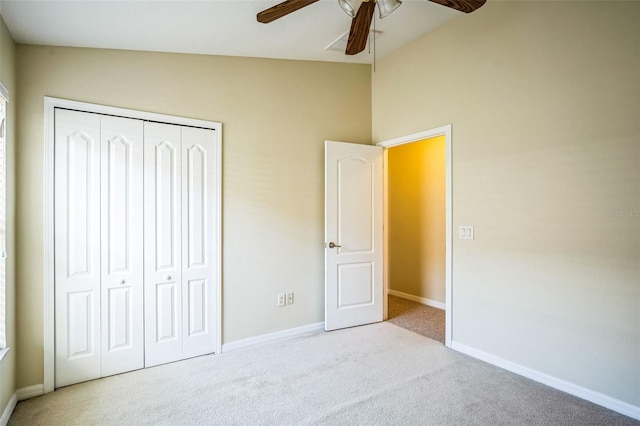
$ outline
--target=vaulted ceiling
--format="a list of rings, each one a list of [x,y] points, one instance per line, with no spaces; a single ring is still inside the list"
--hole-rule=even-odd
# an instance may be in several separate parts
[[[346,40],[334,50],[327,50],[328,46],[349,32],[351,21],[335,0],[321,0],[274,22],[263,24],[256,22],[256,13],[277,4],[280,0],[144,0],[140,1],[120,0],[43,1],[31,0],[1,0],[0,13],[17,43],[30,44],[154,51],[340,62],[371,63],[429,32],[451,19],[465,14],[425,0],[404,0],[400,7],[384,19],[375,18],[374,24],[376,29],[375,52],[372,44],[362,53],[352,56],[344,55]]]

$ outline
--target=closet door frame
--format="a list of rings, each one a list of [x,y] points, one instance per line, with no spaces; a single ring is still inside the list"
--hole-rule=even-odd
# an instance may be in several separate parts
[[[221,353],[222,343],[221,275],[222,247],[221,241],[222,167],[222,123],[174,116],[100,105],[50,97],[44,97],[44,203],[44,218],[43,231],[44,253],[43,257],[44,275],[43,313],[44,323],[44,374],[43,393],[55,391],[55,283],[54,244],[54,175],[55,109],[59,108],[108,115],[215,130],[215,169],[210,171],[215,174],[215,185],[210,195],[215,201],[215,207],[212,213],[212,224],[215,229],[215,237],[211,245],[216,254],[213,259],[215,272],[213,287],[215,327],[215,354]]]

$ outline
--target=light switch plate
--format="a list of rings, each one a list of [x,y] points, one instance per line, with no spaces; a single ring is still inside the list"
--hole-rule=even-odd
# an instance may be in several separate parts
[[[459,229],[459,238],[462,239],[466,239],[473,240],[474,238],[474,226],[460,226]]]

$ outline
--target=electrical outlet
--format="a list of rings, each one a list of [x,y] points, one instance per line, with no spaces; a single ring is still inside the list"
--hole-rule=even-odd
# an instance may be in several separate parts
[[[286,305],[286,295],[285,293],[281,293],[279,294],[278,295],[278,300],[277,305],[278,307],[282,307]]]
[[[288,293],[286,293],[286,304],[289,305],[293,304],[294,302],[294,293],[292,292]]]

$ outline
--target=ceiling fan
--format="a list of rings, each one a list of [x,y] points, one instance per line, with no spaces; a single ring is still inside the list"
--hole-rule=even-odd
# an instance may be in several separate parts
[[[399,0],[338,0],[339,4],[346,13],[353,18],[345,53],[349,55],[355,55],[365,49],[376,5],[378,6],[380,18],[384,18],[403,3]],[[280,18],[318,1],[319,0],[286,0],[278,4],[262,11],[257,14],[257,21],[263,23],[268,23]],[[467,13],[473,12],[484,4],[487,0],[428,0],[436,3],[460,11]]]

